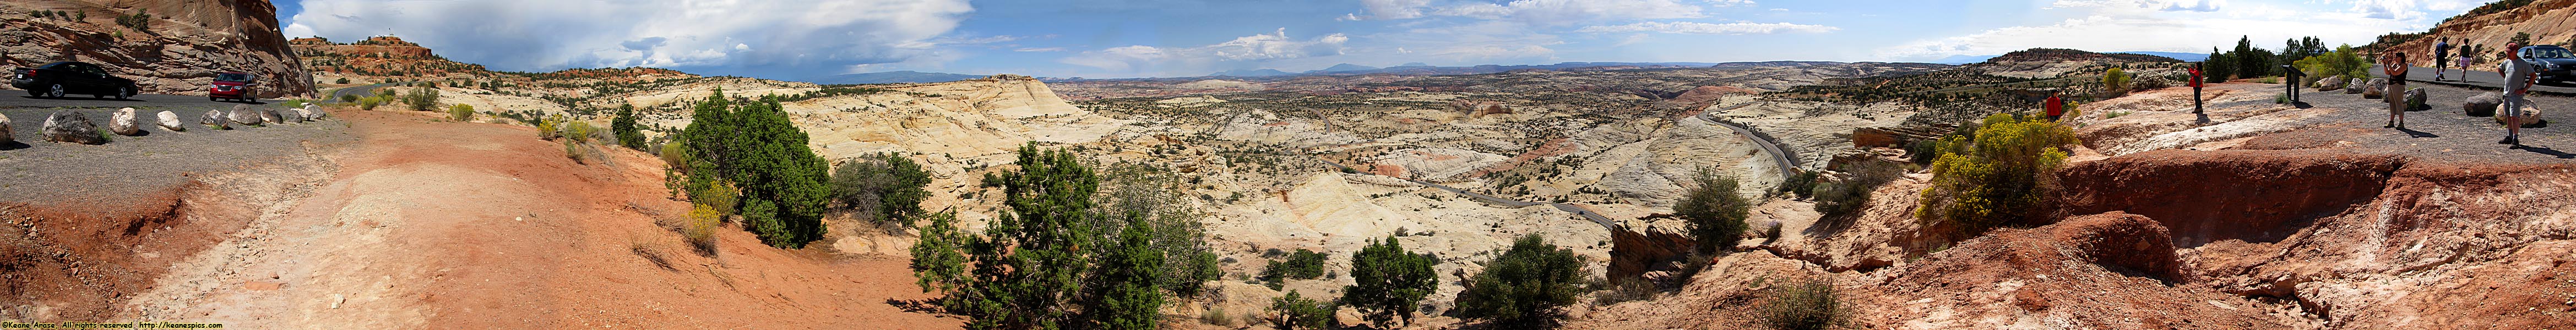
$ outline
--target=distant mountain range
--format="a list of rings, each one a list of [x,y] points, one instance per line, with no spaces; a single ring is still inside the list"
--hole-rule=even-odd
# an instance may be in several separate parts
[[[2205,60],[2209,54],[2182,53],[2173,52],[2131,51],[2133,52],[2110,52],[2116,54],[2132,54],[2160,56],[2188,62],[2196,62]],[[1952,55],[1928,63],[1958,65],[1980,63],[2001,55]]]
[[[963,74],[909,71],[891,71],[883,72],[848,74],[808,78],[802,81],[817,84],[877,84],[900,83],[930,83],[977,79],[985,76]]]

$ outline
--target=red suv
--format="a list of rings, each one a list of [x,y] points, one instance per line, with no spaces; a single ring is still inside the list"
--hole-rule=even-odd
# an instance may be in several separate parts
[[[225,72],[216,75],[209,92],[209,101],[218,101],[226,99],[238,100],[248,102],[256,102],[257,98],[251,91],[251,86],[255,85],[256,76],[248,73],[234,72]]]

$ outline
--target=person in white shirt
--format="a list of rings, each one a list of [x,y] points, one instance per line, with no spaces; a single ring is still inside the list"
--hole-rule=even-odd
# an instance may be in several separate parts
[[[2521,45],[2517,44],[2509,44],[2504,55],[2506,59],[2502,65],[2505,70],[2500,70],[2503,80],[2504,92],[2500,111],[2496,115],[2502,117],[2508,130],[2508,135],[2498,144],[2509,144],[2513,148],[2523,147],[2517,140],[2523,114],[2522,107],[2527,106],[2525,96],[2532,84],[2536,83],[2538,74],[2532,64],[2522,59],[2518,51]]]

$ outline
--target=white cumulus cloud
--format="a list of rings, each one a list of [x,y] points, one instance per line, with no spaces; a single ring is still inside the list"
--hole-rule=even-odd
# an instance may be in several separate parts
[[[1577,32],[1594,33],[1650,32],[1681,34],[1710,34],[1733,35],[1791,33],[1820,33],[1836,31],[1840,28],[1828,26],[1787,23],[1753,23],[1745,22],[1723,23],[1683,22],[1641,22],[1632,24],[1603,26],[1591,26],[1577,30]]]
[[[1134,73],[1168,75],[1198,75],[1209,71],[1254,66],[1264,62],[1342,55],[1350,39],[1347,35],[1336,33],[1302,40],[1291,38],[1283,27],[1268,34],[1258,34],[1209,45],[1190,47],[1159,47],[1140,45],[1122,46],[1080,53],[1058,60],[1062,63],[1094,68],[1114,73]]]
[[[443,56],[505,70],[537,71],[577,67],[653,66],[704,69],[719,74],[764,75],[805,75],[857,65],[923,60],[936,55],[934,39],[953,30],[973,8],[964,0],[858,0],[740,1],[651,0],[595,1],[457,0],[433,1],[304,0],[303,11],[290,18],[284,33],[293,36],[325,36],[343,42],[387,33],[432,47]]]

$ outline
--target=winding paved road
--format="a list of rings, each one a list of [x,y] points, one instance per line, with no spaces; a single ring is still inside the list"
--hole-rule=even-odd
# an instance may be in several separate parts
[[[348,87],[334,90],[324,102],[338,102],[346,95],[368,96],[375,89],[400,84],[410,83],[408,82],[393,82],[389,83],[385,83]]]
[[[1513,207],[1523,207],[1547,204],[1560,210],[1580,215],[1612,231],[1623,229],[1610,219],[1586,209],[1568,203],[1548,203],[1513,200],[1464,190],[1440,184],[1412,179],[1388,176],[1390,177],[1471,197],[1486,203],[1503,205]],[[1353,173],[1377,174],[1359,170],[1315,156],[1316,160]]]
[[[1752,140],[1775,160],[1780,164],[1778,169],[1784,178],[1795,176],[1799,165],[1796,159],[1790,157],[1777,143],[1762,135],[1757,134],[1747,128],[1731,123],[1714,119],[1706,113],[1701,113],[1702,119],[1728,128]]]

